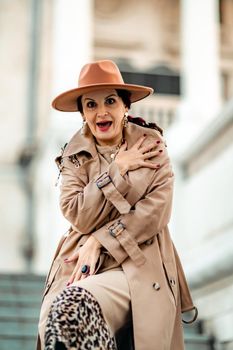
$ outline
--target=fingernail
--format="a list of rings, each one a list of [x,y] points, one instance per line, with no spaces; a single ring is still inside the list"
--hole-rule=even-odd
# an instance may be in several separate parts
[[[148,135],[144,134],[143,137],[144,135],[144,137]]]
[[[156,167],[159,168],[160,166],[160,164],[157,164]]]
[[[164,150],[159,150],[160,153],[164,152],[162,151]]]
[[[66,258],[65,257],[64,262],[66,262],[70,259]]]
[[[155,142],[158,144],[161,142],[159,140]]]
[[[69,282],[65,285],[68,287],[71,283]]]

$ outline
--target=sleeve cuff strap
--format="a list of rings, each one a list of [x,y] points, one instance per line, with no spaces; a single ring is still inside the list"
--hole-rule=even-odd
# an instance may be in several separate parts
[[[119,212],[121,214],[126,214],[130,212],[131,206],[129,203],[118,190],[114,185],[112,181],[111,176],[106,173],[104,173],[96,180],[96,184],[98,188],[102,191],[106,199],[110,201]]]
[[[146,260],[146,258],[143,253],[141,249],[139,247],[136,241],[134,240],[126,229],[124,224],[119,220],[108,227],[109,234],[117,239],[120,244],[127,253],[128,255],[133,261],[136,265],[136,266],[140,266],[144,264]]]
[[[96,184],[99,189],[101,189],[112,181],[110,176],[106,173],[104,173],[101,177],[97,179]]]

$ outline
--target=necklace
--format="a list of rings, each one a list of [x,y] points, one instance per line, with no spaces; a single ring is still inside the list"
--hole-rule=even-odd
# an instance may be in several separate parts
[[[116,147],[115,152],[111,153],[110,156],[111,160],[113,161],[118,153],[119,153],[120,148],[124,142],[124,141],[123,137],[120,142]]]

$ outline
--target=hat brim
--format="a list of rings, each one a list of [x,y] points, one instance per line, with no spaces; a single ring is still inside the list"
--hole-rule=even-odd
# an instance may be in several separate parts
[[[154,91],[152,88],[139,85],[127,84],[95,84],[69,90],[57,96],[52,102],[52,107],[57,110],[67,112],[74,112],[78,111],[77,98],[89,92],[101,89],[108,88],[127,90],[131,92],[130,100],[132,104],[133,103],[143,99],[148,96],[152,94]]]

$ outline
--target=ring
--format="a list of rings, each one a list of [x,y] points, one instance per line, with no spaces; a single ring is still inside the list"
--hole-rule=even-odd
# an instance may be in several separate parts
[[[90,271],[90,266],[88,265],[83,265],[81,269],[82,274],[88,274]]]

